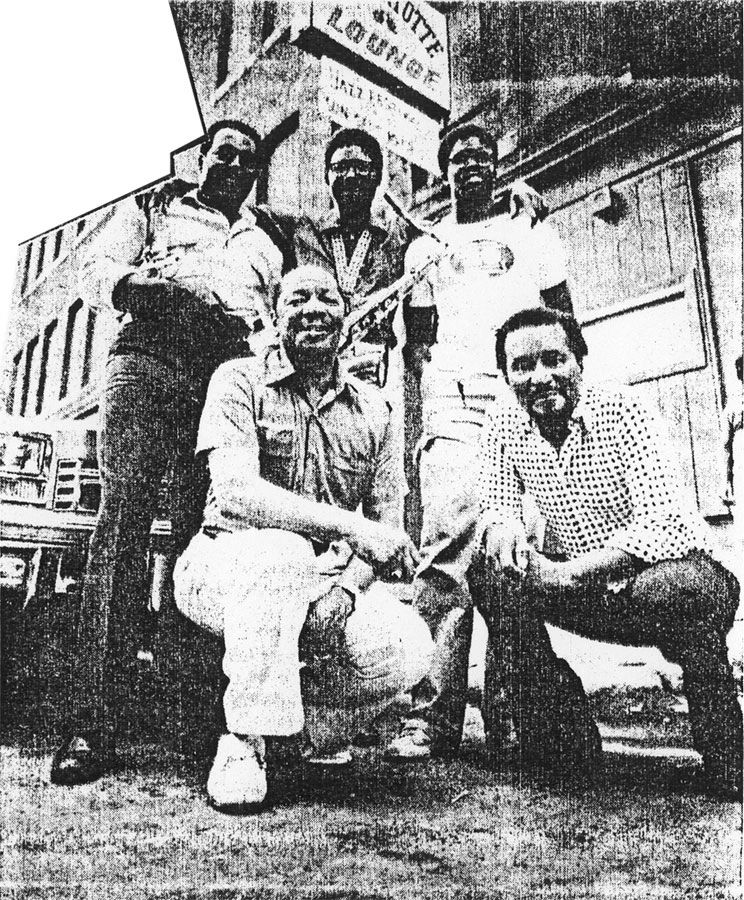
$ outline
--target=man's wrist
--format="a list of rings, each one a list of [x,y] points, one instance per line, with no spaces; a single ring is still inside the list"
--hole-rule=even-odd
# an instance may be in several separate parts
[[[436,343],[437,337],[438,314],[435,306],[409,306],[404,307],[404,319],[407,337],[407,341],[412,344],[421,344],[425,346],[431,346]]]

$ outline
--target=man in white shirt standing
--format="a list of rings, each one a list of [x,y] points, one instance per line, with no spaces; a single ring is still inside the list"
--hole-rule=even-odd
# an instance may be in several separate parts
[[[132,668],[149,630],[147,548],[163,476],[171,470],[171,518],[175,553],[179,553],[199,526],[206,487],[206,473],[201,477],[194,455],[198,424],[209,378],[222,361],[244,353],[249,342],[263,342],[271,332],[271,295],[282,274],[283,256],[246,203],[262,161],[261,139],[255,130],[239,121],[220,121],[211,126],[200,152],[198,185],[183,196],[167,185],[138,204],[133,196],[120,205],[81,270],[82,291],[93,305],[113,307],[121,316],[121,326],[110,349],[103,394],[101,447],[102,503],[90,549],[80,613],[72,697],[74,709],[68,738],[53,758],[52,782],[70,785],[95,780],[113,759],[117,715],[127,670]]]
[[[477,468],[477,450],[486,406],[502,391],[492,354],[496,331],[513,312],[540,304],[571,312],[563,249],[558,235],[547,222],[536,222],[525,212],[513,215],[508,196],[495,194],[497,149],[494,139],[478,125],[465,125],[444,136],[438,161],[451,186],[453,212],[428,235],[420,238],[410,246],[406,259],[407,269],[416,269],[433,256],[440,258],[413,293],[407,351],[421,374],[423,434],[419,452],[419,474],[423,519],[421,543],[422,561],[416,577],[416,606],[431,628],[437,648],[431,673],[414,693],[414,707],[399,736],[388,748],[389,759],[414,760],[457,749],[460,742],[466,701],[469,653],[473,619],[472,604],[465,576],[469,562],[476,515],[473,476]],[[487,734],[496,735],[499,723],[490,721],[490,703],[483,704]]]

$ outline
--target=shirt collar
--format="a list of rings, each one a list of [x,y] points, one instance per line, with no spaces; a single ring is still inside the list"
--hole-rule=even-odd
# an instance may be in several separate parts
[[[222,215],[219,210],[201,201],[197,195],[198,191],[198,187],[189,191],[181,198],[181,202],[188,206],[199,209],[205,210]],[[252,210],[248,198],[246,198],[239,211],[239,218],[241,219],[252,216]]]
[[[282,345],[269,348],[264,359],[265,379],[267,385],[275,385],[293,378],[297,374]],[[343,369],[336,360],[334,371],[334,383],[325,396],[322,406],[337,398],[345,391],[352,391],[356,389],[347,377]]]
[[[319,222],[321,233],[329,235],[340,231],[340,224],[338,215],[334,210],[321,217]],[[379,212],[373,208],[371,214],[368,226],[373,236],[384,237],[388,231],[387,224]]]

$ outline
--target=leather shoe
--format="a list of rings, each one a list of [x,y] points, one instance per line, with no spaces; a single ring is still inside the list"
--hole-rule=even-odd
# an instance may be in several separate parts
[[[72,786],[91,782],[96,780],[113,766],[111,760],[104,757],[96,741],[88,737],[77,735],[66,740],[54,755],[51,768],[51,782],[56,785]]]

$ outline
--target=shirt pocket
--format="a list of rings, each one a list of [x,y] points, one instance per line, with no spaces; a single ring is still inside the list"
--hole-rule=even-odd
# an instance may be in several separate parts
[[[368,496],[372,486],[373,467],[367,454],[358,448],[350,446],[338,446],[333,463],[333,472],[337,483],[337,487],[349,508],[356,508],[361,501]]]
[[[257,425],[259,441],[261,476],[274,483],[283,486],[289,485],[293,477],[295,450],[294,429],[284,423],[268,420],[259,420]]]

